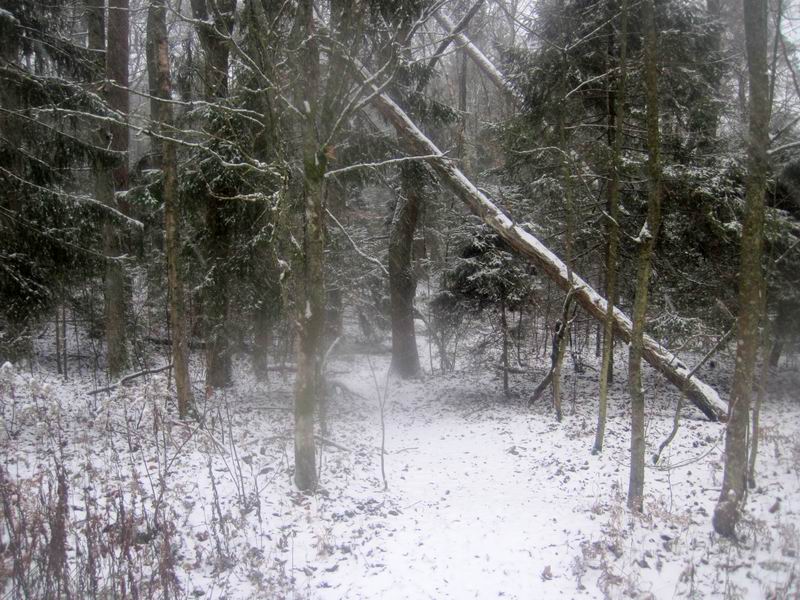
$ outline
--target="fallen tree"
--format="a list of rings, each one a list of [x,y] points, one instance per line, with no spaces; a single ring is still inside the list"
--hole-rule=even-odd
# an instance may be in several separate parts
[[[424,156],[442,182],[446,186],[520,255],[525,257],[563,290],[573,292],[575,301],[588,313],[600,321],[605,321],[607,312],[607,301],[586,282],[573,272],[571,283],[565,264],[536,237],[515,223],[462,173],[416,125],[408,116],[388,95],[372,84],[371,102],[386,120],[402,135],[417,154]],[[645,336],[643,356],[648,363],[660,372],[711,420],[725,420],[727,413],[727,407],[715,390],[692,375],[691,371],[672,353],[649,336]],[[627,343],[630,339],[633,322],[616,307],[613,311],[615,332]],[[511,88],[497,69],[492,66],[492,70],[499,79],[495,82],[509,92]],[[364,81],[375,81],[362,65],[356,65]],[[455,38],[463,43],[464,34],[456,34]]]

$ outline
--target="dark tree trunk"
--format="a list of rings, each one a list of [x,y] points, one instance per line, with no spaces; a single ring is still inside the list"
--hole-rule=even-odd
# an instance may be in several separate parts
[[[223,201],[209,196],[206,200],[206,211],[205,218],[207,242],[206,251],[208,262],[211,267],[211,276],[203,302],[206,324],[206,388],[210,390],[222,388],[230,384],[232,371],[231,348],[228,323],[229,295],[228,289],[230,282],[227,263],[230,251],[230,232],[226,220]]]
[[[110,80],[100,91],[106,98],[110,105],[126,117],[128,110],[128,10],[121,10],[114,2],[109,2],[108,37],[107,41],[104,0],[87,0],[88,47],[96,52],[96,73],[98,80]],[[125,314],[127,291],[125,271],[119,258],[123,253],[120,233],[115,224],[106,216],[102,226],[103,251],[106,261],[104,279],[104,318],[108,373],[111,378],[117,378],[128,364]],[[98,202],[117,209],[116,192],[127,189],[127,162],[112,168],[104,157],[96,157],[93,164],[95,196]],[[96,142],[98,146],[128,153],[128,131],[125,125],[113,123],[102,127],[96,133]]]
[[[749,79],[749,129],[745,216],[742,235],[739,283],[739,306],[736,366],[730,400],[725,442],[725,464],[722,490],[713,517],[715,531],[726,537],[734,537],[746,491],[748,450],[747,437],[749,414],[759,340],[758,328],[761,317],[763,286],[761,259],[763,243],[764,199],[767,174],[770,112],[767,61],[767,20],[768,8],[766,0],[744,0],[744,18]]]
[[[188,348],[184,310],[183,288],[179,265],[180,245],[178,229],[178,198],[177,159],[175,143],[165,139],[161,142],[161,166],[163,177],[163,192],[166,251],[168,274],[169,308],[169,320],[172,342],[172,357],[180,418],[187,418],[193,410],[193,401],[188,366]],[[161,99],[169,99],[171,95],[171,82],[168,43],[164,0],[151,0],[148,12],[147,31],[148,56],[155,61],[147,65],[155,74],[156,89],[151,90],[151,95]],[[169,133],[173,119],[172,105],[168,102],[156,102],[156,116],[160,133]]]
[[[389,245],[389,270],[392,334],[392,352],[391,369],[404,379],[419,376],[420,366],[414,326],[414,300],[416,289],[416,280],[412,266],[413,240],[419,213],[419,184],[415,179],[415,174],[419,175],[418,167],[411,166],[401,169],[402,193],[398,198],[391,226]]]
[[[501,319],[502,341],[503,386],[504,394],[507,398],[510,396],[509,379],[508,345],[508,328],[505,298],[501,298]]]
[[[205,207],[206,238],[205,253],[211,273],[203,300],[203,307],[205,319],[206,355],[206,389],[211,390],[230,385],[232,368],[231,346],[228,322],[229,298],[231,281],[228,272],[228,264],[232,232],[226,215],[225,202],[208,194]],[[204,52],[203,75],[205,99],[210,102],[221,100],[228,96],[229,43],[226,37],[233,32],[235,3],[231,0],[213,1],[191,0],[192,11],[196,22],[197,32]]]

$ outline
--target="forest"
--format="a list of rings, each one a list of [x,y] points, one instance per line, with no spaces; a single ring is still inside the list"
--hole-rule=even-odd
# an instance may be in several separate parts
[[[0,597],[5,599],[488,598],[800,598],[800,4],[792,0],[0,0]]]

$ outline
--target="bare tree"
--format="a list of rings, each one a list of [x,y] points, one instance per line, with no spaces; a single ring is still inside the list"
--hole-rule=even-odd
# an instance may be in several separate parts
[[[165,0],[151,0],[148,10],[147,31],[148,56],[152,61],[147,66],[156,77],[150,77],[150,81],[155,81],[157,88],[151,90],[151,96],[161,100],[153,104],[157,114],[152,115],[157,124],[159,132],[163,136],[160,143],[162,179],[163,183],[162,194],[164,213],[169,300],[169,317],[172,340],[172,359],[175,375],[179,414],[181,418],[187,418],[193,409],[192,393],[188,367],[188,352],[187,333],[184,312],[183,288],[180,271],[180,245],[178,229],[178,164],[175,142],[172,138],[173,116],[171,101],[171,80],[169,58],[169,48],[166,25]]]
[[[632,427],[631,434],[631,463],[627,503],[630,508],[638,511],[642,510],[644,483],[645,444],[644,433],[644,395],[641,383],[641,371],[652,256],[660,223],[661,203],[661,182],[660,139],[658,105],[658,70],[657,63],[658,41],[655,19],[654,0],[644,0],[641,5],[644,30],[644,67],[646,94],[646,105],[648,200],[647,219],[638,236],[639,252],[637,271],[637,284],[632,315],[633,327],[630,339],[628,385],[631,398]]]
[[[231,376],[231,353],[228,320],[230,285],[227,263],[230,253],[231,231],[225,211],[225,199],[220,197],[226,195],[229,191],[213,189],[212,185],[205,197],[205,249],[210,271],[206,292],[203,296],[206,345],[206,389],[214,389],[229,385]],[[192,11],[204,56],[202,76],[205,100],[212,103],[223,100],[228,96],[229,80],[229,38],[233,32],[235,3],[231,0],[191,0]]]
[[[302,120],[304,182],[302,215],[303,223],[302,253],[299,257],[296,286],[297,370],[295,385],[295,484],[302,491],[313,491],[317,484],[314,432],[314,415],[320,385],[325,304],[324,269],[324,177],[328,159],[318,137],[318,127],[320,80],[320,59],[314,19],[313,0],[301,0],[297,12],[297,30],[300,35],[299,57],[306,70],[305,76],[298,92],[305,111]]]
[[[613,351],[614,343],[613,314],[617,293],[617,277],[619,246],[619,194],[621,170],[621,150],[622,146],[626,91],[627,65],[628,0],[622,0],[620,12],[619,53],[619,71],[616,91],[609,91],[609,116],[612,121],[608,131],[612,135],[611,177],[608,186],[607,250],[605,276],[606,297],[608,302],[605,320],[603,324],[603,342],[599,388],[598,424],[592,453],[602,452],[606,424],[608,389],[613,370]]]
[[[769,101],[769,82],[767,64],[767,22],[768,6],[766,0],[743,0],[747,59],[749,76],[748,174],[746,184],[746,202],[741,247],[741,262],[739,280],[739,306],[736,366],[731,394],[725,440],[725,465],[722,489],[713,517],[714,529],[722,535],[733,538],[746,492],[747,472],[747,430],[759,342],[759,326],[764,292],[761,259],[763,243],[764,199],[768,165],[769,127],[771,109]]]

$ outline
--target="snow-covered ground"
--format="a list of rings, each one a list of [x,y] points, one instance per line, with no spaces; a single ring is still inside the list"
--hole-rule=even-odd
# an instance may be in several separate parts
[[[757,486],[750,494],[738,544],[718,539],[709,520],[721,485],[723,425],[708,422],[691,406],[685,409],[679,433],[657,466],[648,466],[644,515],[632,515],[625,507],[628,472],[629,416],[622,372],[614,383],[604,453],[592,456],[597,394],[593,358],[584,374],[565,369],[565,418],[556,423],[547,394],[532,408],[524,400],[544,370],[545,359],[529,376],[514,375],[515,398],[505,399],[498,376],[473,367],[408,383],[387,378],[388,353],[371,353],[353,342],[341,344],[329,365],[328,428],[320,437],[320,490],[313,496],[300,495],[293,486],[291,373],[276,373],[270,383],[256,384],[243,366],[232,388],[198,402],[204,426],[177,422],[164,374],[139,379],[109,394],[87,395],[96,384],[80,379],[64,383],[43,369],[32,375],[6,364],[0,375],[0,401],[3,410],[1,499],[0,589],[7,595],[13,583],[27,581],[33,597],[49,597],[34,586],[55,578],[53,565],[63,564],[74,597],[102,597],[102,586],[139,597],[300,598],[797,598],[800,593],[800,374],[787,368],[774,376],[762,414]],[[657,374],[647,370],[648,452],[652,452],[670,431],[677,395]],[[729,372],[719,366],[704,376],[725,395]],[[381,472],[381,398],[385,399],[385,484]],[[59,540],[67,551],[61,563],[56,552]]]

